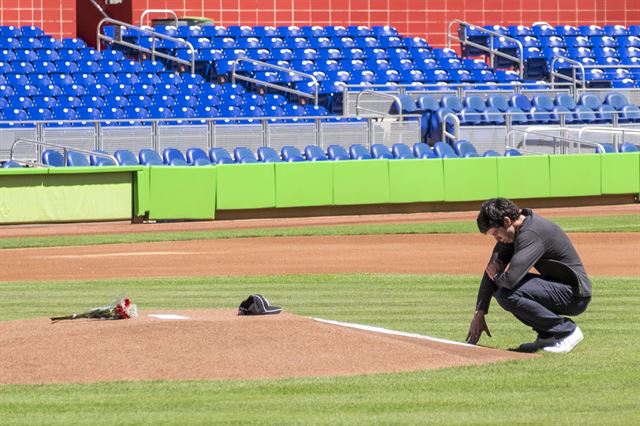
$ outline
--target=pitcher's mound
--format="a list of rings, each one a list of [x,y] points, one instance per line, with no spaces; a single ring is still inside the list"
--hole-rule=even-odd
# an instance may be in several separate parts
[[[234,309],[194,311],[142,311],[137,319],[116,321],[84,320],[65,321],[53,324],[46,318],[0,322],[0,384],[79,383],[124,380],[201,380],[224,379],[269,379],[291,377],[337,376],[414,371],[526,358],[533,355],[435,341],[350,328],[285,313],[270,316],[238,317]]]

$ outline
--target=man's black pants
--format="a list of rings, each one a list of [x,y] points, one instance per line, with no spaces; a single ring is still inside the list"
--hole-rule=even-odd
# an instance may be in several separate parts
[[[527,274],[518,286],[512,289],[500,288],[495,292],[494,296],[502,308],[510,312],[523,323],[533,328],[541,338],[555,337],[562,338],[572,333],[577,328],[573,321],[559,315],[577,315],[585,311],[592,297],[580,297],[574,296],[574,287],[569,285],[546,280],[535,274]]]

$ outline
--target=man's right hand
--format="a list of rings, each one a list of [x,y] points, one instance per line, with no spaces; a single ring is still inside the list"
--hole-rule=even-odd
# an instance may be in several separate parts
[[[466,342],[475,345],[479,340],[483,331],[486,332],[489,337],[492,337],[486,322],[485,317],[485,312],[481,310],[476,311],[472,320],[470,326],[467,337],[466,338]]]

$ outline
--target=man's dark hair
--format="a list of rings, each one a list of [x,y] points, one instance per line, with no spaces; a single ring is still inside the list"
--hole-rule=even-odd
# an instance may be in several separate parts
[[[481,207],[477,219],[477,225],[480,232],[484,234],[491,228],[497,228],[503,226],[504,217],[508,217],[513,221],[519,217],[520,211],[516,204],[509,200],[504,198],[495,198],[485,201]]]

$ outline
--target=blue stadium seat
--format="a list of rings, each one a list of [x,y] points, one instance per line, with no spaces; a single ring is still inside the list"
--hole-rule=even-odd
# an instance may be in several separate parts
[[[184,166],[188,165],[186,160],[183,154],[179,149],[168,147],[163,150],[163,162],[168,165],[173,166]]]
[[[135,166],[140,164],[136,156],[132,152],[128,150],[123,149],[121,150],[115,150],[114,155],[119,165],[124,166]]]
[[[479,157],[479,155],[474,147],[469,141],[465,140],[457,140],[454,145],[455,153],[460,157],[468,158],[471,157]]]
[[[386,145],[380,144],[372,144],[371,147],[371,156],[376,159],[393,159],[394,157],[390,150]]]
[[[438,141],[434,143],[433,150],[438,158],[460,158],[455,152],[453,148],[447,143],[442,141]]]
[[[636,152],[640,151],[640,150],[637,145],[631,143],[625,142],[619,145],[619,152],[624,153],[632,152]]]
[[[627,99],[622,93],[614,92],[606,95],[604,103],[610,105],[619,112],[624,106],[629,104]]]
[[[234,158],[237,163],[255,163],[258,161],[255,155],[249,148],[243,147],[236,147],[234,150]]]
[[[260,162],[268,163],[283,162],[280,156],[274,149],[270,147],[266,147],[262,146],[257,149],[257,155]]]
[[[91,165],[89,161],[85,155],[81,153],[74,151],[66,151],[66,165],[72,167],[85,167]]]
[[[159,154],[155,150],[149,149],[142,149],[139,153],[139,163],[146,166],[152,165],[155,166],[160,166],[165,164]]]
[[[307,145],[304,150],[304,154],[307,161],[325,161],[328,159],[326,154],[319,146],[315,145]]]
[[[637,105],[629,104],[622,107],[620,119],[621,122],[640,122],[640,109]]]
[[[517,149],[513,148],[506,149],[504,155],[507,156],[522,156],[522,155]]]
[[[482,157],[500,157],[501,155],[501,154],[494,150],[486,150],[482,155]]]
[[[281,156],[284,161],[291,162],[296,162],[305,161],[305,160],[299,149],[293,146],[286,145],[281,148]]]
[[[4,168],[22,168],[23,166],[22,164],[18,163],[15,161],[4,161],[1,167]]]
[[[435,153],[428,144],[419,142],[413,145],[413,151],[416,158],[425,159],[437,158]]]
[[[66,164],[62,154],[53,150],[47,149],[42,152],[42,163],[48,166],[53,167],[62,167]]]
[[[412,159],[416,158],[412,150],[406,144],[402,143],[394,143],[391,150],[394,158],[399,159]]]
[[[595,151],[595,153],[603,154],[610,153],[614,153],[617,151],[612,143],[606,143],[600,142],[598,146],[596,146]]]
[[[218,147],[214,147],[209,150],[209,158],[213,164],[231,164],[235,163],[234,159],[231,156],[224,148]]]
[[[351,158],[348,153],[346,149],[342,146],[333,144],[327,148],[327,154],[329,159],[337,161],[350,160]]]
[[[349,151],[351,159],[358,160],[363,160],[372,159],[371,153],[367,148],[360,144],[353,144],[349,146]]]

